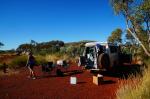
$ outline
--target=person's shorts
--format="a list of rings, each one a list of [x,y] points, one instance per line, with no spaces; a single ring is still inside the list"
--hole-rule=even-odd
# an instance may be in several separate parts
[[[28,67],[32,69],[33,69],[34,65],[35,64],[29,64]]]

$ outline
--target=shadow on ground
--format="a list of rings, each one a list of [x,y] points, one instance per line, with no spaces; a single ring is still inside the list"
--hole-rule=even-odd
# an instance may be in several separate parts
[[[66,72],[59,70],[57,70],[55,74],[54,74],[50,72],[46,73],[41,76],[36,77],[40,79],[43,78],[56,77],[64,77],[74,75],[83,73],[83,70],[79,70],[65,71]],[[82,83],[84,82],[79,82]]]
[[[71,70],[73,71],[69,71],[63,72],[64,76],[69,76],[77,74],[79,74],[83,73],[83,70]]]
[[[101,84],[113,84],[117,82],[110,80],[105,80],[101,82],[103,83]]]
[[[84,82],[77,82],[77,84],[84,84],[88,82],[86,82],[82,81]]]
[[[131,75],[134,76],[138,76],[136,75],[140,76],[138,75],[142,76],[142,73],[144,69],[143,70],[144,67],[140,65],[134,64],[130,65],[132,64],[124,64],[126,65],[118,66],[117,66],[113,68],[110,70],[106,71],[102,71],[94,72],[93,74],[95,75],[99,73],[105,76],[115,77],[126,79]]]

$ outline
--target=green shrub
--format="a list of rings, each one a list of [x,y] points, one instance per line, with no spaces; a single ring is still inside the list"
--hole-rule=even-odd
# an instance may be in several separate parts
[[[40,65],[45,63],[46,61],[45,56],[37,55],[39,56],[35,56],[36,65]]]
[[[47,50],[42,50],[38,52],[37,55],[41,55],[44,56],[48,53]]]
[[[21,67],[26,66],[27,60],[27,56],[19,56],[17,57],[16,57],[13,59],[12,60],[9,64],[9,68],[17,68]]]
[[[75,55],[75,57],[71,57],[71,56],[67,54],[56,53],[54,54],[47,54],[45,57],[46,61],[51,61],[55,63],[58,61],[56,60],[66,60],[71,63],[75,63],[77,58]]]
[[[26,66],[28,56],[19,56],[13,59],[12,60],[9,65],[9,68],[17,68]],[[40,65],[46,62],[45,57],[43,56],[37,55],[39,56],[35,56],[35,65]]]
[[[56,53],[54,54],[40,55],[36,55],[35,57],[36,65],[35,63],[36,66],[41,65],[49,61],[54,61],[52,62],[56,63],[56,61],[61,59],[66,60],[73,62],[75,62],[75,57],[71,57],[68,55],[66,54]],[[12,59],[10,63],[8,64],[9,66],[9,68],[17,68],[26,66],[28,56],[26,55],[22,56],[18,56]]]

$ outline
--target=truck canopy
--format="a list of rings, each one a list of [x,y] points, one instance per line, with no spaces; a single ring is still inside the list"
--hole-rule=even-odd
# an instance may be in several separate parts
[[[105,42],[88,42],[90,43],[86,43],[85,46],[86,47],[92,47],[97,45],[106,46],[119,46],[116,44]]]

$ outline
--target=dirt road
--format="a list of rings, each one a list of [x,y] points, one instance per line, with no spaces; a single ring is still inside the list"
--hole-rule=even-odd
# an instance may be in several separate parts
[[[41,67],[37,66],[39,67],[35,67],[36,73],[38,77],[34,80],[27,78],[28,70],[25,68],[20,69],[18,74],[13,75],[9,76],[1,76],[0,79],[0,99],[114,99],[115,97],[116,90],[119,84],[118,83],[118,79],[120,78],[104,76],[104,84],[98,86],[93,84],[92,81],[92,76],[93,76],[89,71],[85,70],[82,72],[76,72],[81,70],[82,69],[76,66],[71,66],[66,70],[62,70],[65,71],[71,71],[66,73],[67,75],[63,77],[57,77],[55,73],[55,69],[51,74],[43,74],[41,71]],[[77,77],[77,84],[75,85],[71,85],[70,82],[70,77],[73,76]]]

